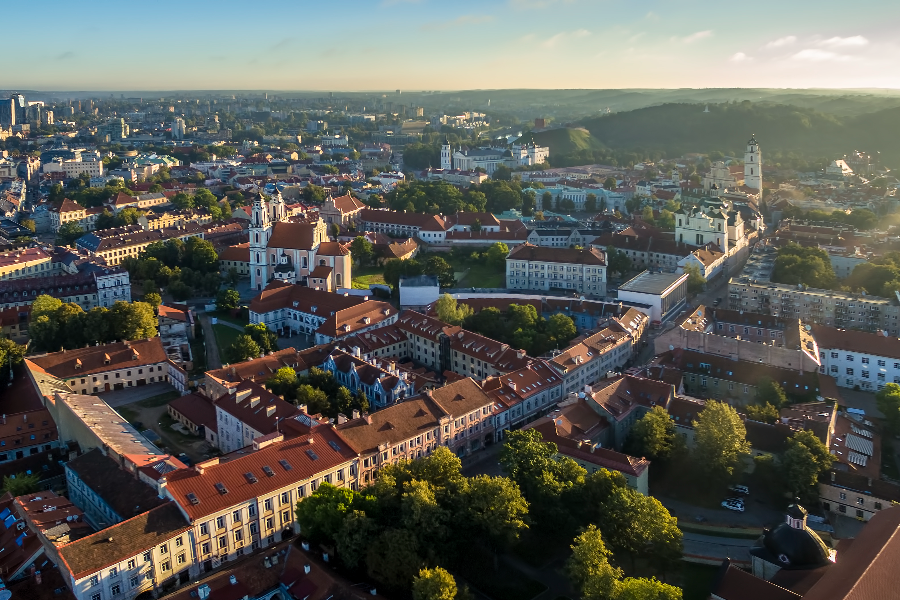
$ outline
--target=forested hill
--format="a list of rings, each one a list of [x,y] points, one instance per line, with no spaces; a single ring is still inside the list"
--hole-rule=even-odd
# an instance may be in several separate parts
[[[671,157],[691,152],[708,152],[715,150],[742,158],[746,142],[751,134],[755,134],[764,151],[793,152],[809,156],[831,156],[836,158],[855,149],[882,153],[883,160],[890,166],[900,166],[900,108],[891,108],[853,117],[841,117],[791,105],[743,102],[709,106],[709,113],[704,112],[704,104],[667,104],[583,120],[581,124],[589,130],[597,142],[609,148],[659,150]]]
[[[596,150],[604,147],[590,133],[581,129],[559,128],[536,132],[527,132],[517,143],[526,143],[533,142],[538,145],[549,147],[551,154],[565,154],[585,150]]]

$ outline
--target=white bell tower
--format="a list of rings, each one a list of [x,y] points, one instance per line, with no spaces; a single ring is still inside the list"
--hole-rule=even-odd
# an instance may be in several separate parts
[[[251,288],[258,291],[262,289],[268,280],[268,275],[266,251],[272,225],[269,216],[269,208],[261,192],[255,199],[253,204],[249,232],[249,237]]]
[[[744,182],[745,186],[758,190],[762,190],[761,155],[758,143],[753,135],[747,144],[744,161],[745,165]]]
[[[441,163],[440,168],[443,170],[452,170],[451,146],[449,141],[446,137],[441,147]]]

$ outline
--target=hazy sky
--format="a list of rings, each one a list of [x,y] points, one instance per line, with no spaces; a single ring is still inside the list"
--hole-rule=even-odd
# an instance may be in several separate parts
[[[173,1],[137,2],[97,0],[85,4],[47,0],[41,3],[7,2],[3,9],[7,55],[0,72],[0,88],[55,90],[291,89],[338,90],[536,88],[711,87],[900,87],[900,2],[885,0],[770,0],[713,2],[694,0],[361,0]]]

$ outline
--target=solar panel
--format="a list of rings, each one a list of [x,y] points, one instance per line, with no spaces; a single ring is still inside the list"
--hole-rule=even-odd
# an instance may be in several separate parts
[[[850,449],[868,456],[873,456],[874,452],[872,441],[852,434],[848,434],[845,439],[845,446]]]
[[[271,477],[275,474],[273,470],[270,466],[263,466],[262,468],[267,477]]]
[[[852,463],[862,467],[866,467],[868,457],[853,451],[848,452],[848,460]]]

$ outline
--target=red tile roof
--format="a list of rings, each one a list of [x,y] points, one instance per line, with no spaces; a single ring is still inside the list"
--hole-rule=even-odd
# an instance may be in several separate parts
[[[125,342],[119,342],[47,354],[42,356],[29,357],[29,360],[50,374],[62,379],[105,372],[130,367],[140,367],[167,362],[167,356],[159,337]]]
[[[327,426],[316,426],[310,435],[272,444],[257,451],[242,455],[231,455],[231,459],[214,459],[198,464],[192,469],[177,471],[169,475],[167,489],[169,493],[193,521],[222,510],[234,505],[317,476],[356,458],[357,454],[334,430]],[[262,469],[265,465],[273,470],[273,476],[267,476]],[[245,477],[245,473],[252,473],[257,481],[252,483]],[[226,493],[220,492],[216,487],[217,482],[223,484]],[[193,494],[198,502],[194,505],[187,494]],[[290,466],[290,470],[285,469],[281,461]]]
[[[526,243],[515,247],[509,254],[508,259],[560,263],[606,266],[606,257],[604,252],[594,248],[584,249],[557,248],[536,246]]]

